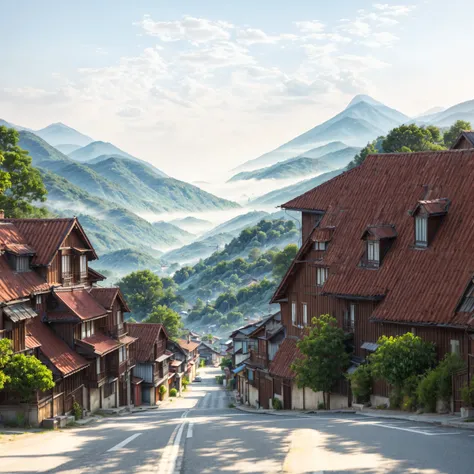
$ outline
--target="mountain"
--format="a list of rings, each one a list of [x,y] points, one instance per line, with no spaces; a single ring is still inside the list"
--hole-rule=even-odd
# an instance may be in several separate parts
[[[0,126],[4,126],[8,128],[12,128],[17,130],[18,131],[23,130],[27,130],[26,128],[13,124],[2,119],[0,119]]]
[[[346,144],[340,141],[334,141],[336,142],[331,142],[325,145],[310,149],[300,154],[296,158],[304,157],[311,158],[319,158],[330,153],[334,152],[348,148]]]
[[[165,233],[168,237],[172,239],[176,239],[176,243],[179,245],[187,244],[196,239],[196,235],[186,231],[179,227],[168,222],[163,221],[153,222],[153,226],[161,232]]]
[[[316,146],[335,141],[342,141],[352,146],[365,146],[368,142],[387,132],[391,129],[410,120],[407,116],[396,110],[388,107],[367,96],[356,96],[346,108],[334,117],[291,140],[272,151],[245,163],[233,171],[248,171],[274,164],[278,162],[298,155]]]
[[[183,218],[178,218],[170,221],[170,223],[174,224],[182,229],[195,234],[199,234],[209,229],[213,226],[212,222],[202,219],[191,216],[188,216]]]
[[[161,270],[161,261],[157,258],[154,257],[143,251],[132,249],[124,249],[113,252],[107,253],[101,256],[98,264],[98,271],[103,270],[107,270],[120,277],[135,271],[149,269],[156,272]]]
[[[266,212],[262,211],[254,211],[238,216],[223,223],[217,226],[203,235],[203,238],[209,237],[215,235],[224,233],[229,234],[236,236],[245,228],[254,226],[260,221],[268,217],[270,215]]]
[[[66,155],[81,148],[79,145],[69,144],[57,144],[59,145],[55,145],[55,148],[59,150],[62,153]]]
[[[161,228],[152,224],[126,209],[117,207],[111,202],[95,197],[61,177],[51,172],[43,170],[41,172],[43,180],[48,191],[48,198],[46,205],[54,212],[64,215],[76,214],[99,252],[115,250],[126,248],[141,248],[145,245],[149,248],[167,248],[188,243],[190,239],[189,234],[177,228],[176,232],[172,234],[168,228]]]
[[[135,193],[139,192],[140,198],[147,202],[151,202],[159,208],[161,212],[166,212],[178,210],[193,211],[233,208],[239,207],[239,205],[206,192],[195,186],[175,179],[161,176],[145,164],[123,158],[115,158],[115,157],[87,166],[92,170],[115,184],[121,188],[131,190]]]
[[[162,255],[162,260],[171,263],[178,262],[182,265],[196,263],[201,259],[207,258],[216,251],[222,248],[233,239],[233,235],[229,234],[217,234],[192,243],[175,250],[173,250]]]
[[[278,206],[311,189],[335,177],[344,172],[344,169],[340,169],[319,175],[319,176],[303,181],[297,183],[268,193],[257,198],[250,202],[251,205],[256,205],[273,206]]]
[[[362,148],[356,147],[348,147],[343,149],[331,152],[318,158],[313,158],[302,156],[283,161],[269,167],[253,171],[237,173],[228,182],[253,179],[257,180],[270,179],[285,179],[297,177],[305,177],[312,176],[326,172],[346,166]],[[319,149],[314,149],[307,152],[311,154]]]
[[[449,127],[454,124],[458,120],[464,120],[470,122],[474,128],[474,100],[470,100],[456,105],[437,113],[417,118],[415,123],[433,125],[440,127]]]
[[[69,144],[76,145],[83,147],[94,141],[92,138],[81,133],[72,128],[61,123],[55,123],[34,132],[35,134],[51,145]]]
[[[32,157],[34,166],[54,172],[86,191],[93,196],[113,202],[118,206],[126,208],[133,212],[147,212],[158,213],[174,210],[194,211],[231,208],[238,207],[238,204],[222,199],[203,191],[192,185],[170,178],[163,178],[147,165],[124,158],[112,158],[91,166],[77,162],[68,157],[31,132],[20,131],[20,146],[28,151]]]

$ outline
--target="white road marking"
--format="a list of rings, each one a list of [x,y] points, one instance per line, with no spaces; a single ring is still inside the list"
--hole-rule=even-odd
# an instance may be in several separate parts
[[[381,427],[403,431],[405,431],[428,436],[449,435],[454,435],[461,434],[461,432],[440,432],[436,433],[423,431],[419,428],[417,429],[405,428],[401,427],[382,424],[377,423],[373,423],[372,427],[373,426],[377,427]]]
[[[193,437],[193,429],[194,423],[189,423],[188,428],[188,430],[186,438],[188,439]]]
[[[108,452],[120,450],[121,449],[129,443],[141,435],[143,433],[136,433],[115,446],[109,449]]]

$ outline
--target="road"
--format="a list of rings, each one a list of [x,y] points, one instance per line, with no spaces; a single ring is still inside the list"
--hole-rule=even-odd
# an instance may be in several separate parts
[[[107,418],[83,428],[29,435],[13,441],[0,443],[0,473],[60,473],[65,474],[108,473],[206,474],[223,473],[238,474],[259,473],[404,474],[408,473],[437,474],[472,474],[474,470],[474,432],[441,427],[406,421],[364,417],[356,415],[280,416],[244,413],[228,407],[227,392],[213,382],[218,369],[201,369],[202,383],[193,383],[183,399],[177,399],[158,409],[114,418]]]

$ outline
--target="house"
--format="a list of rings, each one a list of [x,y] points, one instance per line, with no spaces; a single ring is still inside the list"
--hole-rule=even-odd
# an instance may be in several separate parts
[[[280,305],[286,336],[269,368],[269,374],[281,383],[284,406],[288,408],[315,408],[322,398],[320,394],[297,388],[290,365],[299,357],[297,343],[315,316],[330,313],[345,331],[353,356],[351,371],[377,348],[377,341],[381,335],[396,336],[409,331],[435,344],[438,359],[451,352],[458,353],[468,364],[467,372],[459,375],[463,382],[473,377],[474,335],[474,218],[474,149],[434,152],[369,155],[363,164],[325,183],[286,203],[282,208],[302,213],[302,245],[271,300]],[[331,408],[340,408],[351,404],[349,387],[342,380],[331,394]],[[389,387],[381,381],[376,381],[373,388],[372,405],[388,403]],[[459,381],[454,396],[455,409],[459,410]]]
[[[463,131],[460,135],[457,140],[451,148],[452,149],[469,149],[474,148],[474,131]]]
[[[201,342],[198,347],[198,351],[200,359],[205,361],[206,365],[216,365],[220,364],[222,357],[220,353],[205,342]]]
[[[142,385],[136,393],[137,397],[136,404],[141,405],[142,403],[153,405],[166,398],[169,394],[169,362],[173,355],[167,348],[169,338],[163,325],[152,323],[127,323],[126,327],[130,335],[138,339],[135,356],[136,364],[133,370],[133,376],[138,384]],[[163,393],[161,393],[163,386],[167,390]]]
[[[182,382],[183,378],[186,374],[187,365],[186,362],[188,355],[186,351],[176,342],[172,340],[168,340],[167,349],[174,354],[173,355],[170,361],[170,372],[172,375],[172,383],[170,388],[175,388],[181,396],[183,387]]]
[[[249,337],[249,336],[259,324],[262,321],[254,321],[250,323],[237,329],[231,333],[230,338],[232,341],[231,348],[232,365],[236,368],[241,365],[244,361],[250,357],[250,351],[253,346],[251,346],[257,342]]]
[[[272,399],[275,393],[279,393],[278,387],[274,386],[274,381],[269,373],[269,367],[275,356],[281,343],[285,337],[284,328],[281,322],[281,313],[278,312],[259,323],[248,336],[250,343],[250,356],[244,361],[242,365],[237,367],[234,372],[237,376],[236,388],[243,403],[264,408],[270,408]],[[241,370],[243,366],[246,370]]]
[[[193,381],[196,375],[197,369],[199,366],[199,354],[197,349],[200,343],[191,341],[190,335],[187,339],[179,339],[177,342],[181,349],[185,352],[186,356],[185,362],[184,373],[187,378],[191,383]]]
[[[13,350],[35,355],[52,370],[56,386],[48,393],[37,394],[34,406],[30,411],[32,424],[40,424],[44,418],[70,413],[74,400],[86,411],[94,411],[98,409],[130,405],[130,379],[134,339],[128,336],[123,328],[123,313],[129,310],[118,288],[98,288],[96,284],[106,278],[89,267],[89,263],[97,258],[95,251],[77,219],[5,219],[0,211],[0,337],[13,340]],[[3,391],[0,395],[0,411],[3,417],[13,416],[16,410],[14,394]]]

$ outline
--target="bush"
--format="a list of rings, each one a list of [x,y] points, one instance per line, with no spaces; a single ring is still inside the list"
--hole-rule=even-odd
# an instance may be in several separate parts
[[[172,388],[171,390],[170,388],[170,397],[176,397],[178,393],[177,389],[176,388]]]
[[[76,421],[82,418],[82,409],[78,402],[75,401],[73,404],[72,411]]]
[[[435,412],[438,398],[438,386],[439,382],[438,377],[438,371],[435,369],[428,372],[421,380],[417,388],[417,394],[420,404],[426,412]]]
[[[325,409],[325,405],[324,402],[319,402],[317,408],[319,410],[323,410]]]
[[[282,410],[283,406],[283,405],[280,399],[276,398],[273,398],[272,401],[272,405],[273,409],[278,410]]]
[[[403,399],[401,392],[398,388],[393,388],[390,393],[389,396],[390,408],[394,408],[396,409],[401,407]]]
[[[220,376],[216,376],[215,379],[218,384],[223,385],[224,377],[223,375],[218,375]]]
[[[365,403],[370,400],[370,396],[372,392],[372,384],[373,380],[370,366],[366,364],[367,365],[360,365],[353,373],[348,376],[349,381],[350,380],[352,392],[357,403]]]
[[[472,378],[470,384],[466,384],[463,388],[461,392],[462,400],[465,408],[466,407],[474,407],[474,378]]]
[[[165,385],[160,385],[159,390],[160,395],[164,395],[167,391],[167,389]]]

